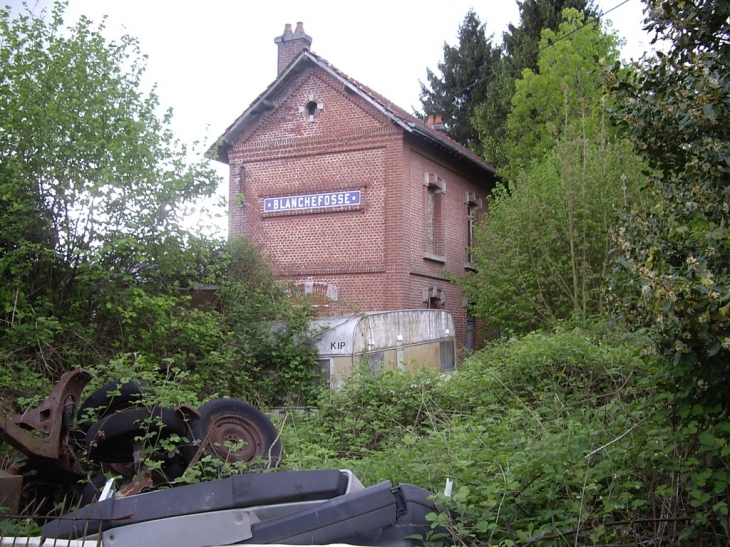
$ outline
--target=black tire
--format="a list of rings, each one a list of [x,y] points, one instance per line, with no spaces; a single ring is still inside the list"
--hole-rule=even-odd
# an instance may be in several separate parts
[[[150,433],[155,434],[143,442],[155,445],[160,440],[174,434],[184,436],[186,432],[186,424],[181,413],[177,411],[158,407],[151,409],[133,407],[110,415],[92,425],[87,432],[86,445],[90,459],[97,462],[124,463],[133,461],[133,445],[135,437],[145,436]]]
[[[150,390],[145,382],[130,381],[123,384],[116,382],[111,382],[106,384],[87,397],[77,411],[77,417],[80,423],[88,422],[87,416],[93,415],[97,421],[117,411],[137,405],[141,400],[143,393]],[[120,395],[109,395],[118,391]]]
[[[191,423],[191,430],[194,443],[180,448],[189,463],[198,451],[198,444],[204,440],[212,427],[210,442],[204,449],[204,455],[209,455],[228,463],[243,462],[253,466],[259,457],[266,466],[274,467],[280,462],[282,449],[277,430],[269,418],[261,411],[252,405],[236,399],[216,399],[206,403],[199,408],[201,418]],[[229,450],[225,443],[230,441],[235,443],[242,442],[243,446],[238,450]]]

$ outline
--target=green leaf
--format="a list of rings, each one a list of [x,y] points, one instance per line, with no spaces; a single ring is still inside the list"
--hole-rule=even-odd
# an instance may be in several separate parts
[[[711,432],[705,431],[698,436],[699,440],[702,445],[706,447],[712,447],[716,446],[716,442],[715,437]]]

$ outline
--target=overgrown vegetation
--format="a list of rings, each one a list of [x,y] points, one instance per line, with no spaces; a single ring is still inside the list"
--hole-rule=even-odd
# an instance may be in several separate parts
[[[265,406],[289,397],[302,402],[308,397],[317,366],[309,342],[307,309],[293,306],[282,287],[277,284],[259,251],[244,240],[222,241],[206,238],[182,226],[201,199],[214,193],[218,179],[204,158],[189,163],[187,148],[176,141],[169,128],[170,111],[158,116],[159,101],[154,92],[145,93],[139,84],[145,63],[134,38],[109,43],[102,35],[103,30],[84,18],[67,30],[63,23],[64,2],[57,2],[48,18],[23,13],[13,18],[7,9],[0,10],[0,253],[0,299],[2,303],[0,333],[0,408],[11,415],[44,396],[62,373],[79,366],[96,370],[100,383],[108,379],[109,363],[127,363],[141,374],[171,375],[198,400],[218,394],[244,398]],[[194,305],[190,297],[201,287],[217,288],[215,301],[203,306]]]
[[[730,408],[730,397],[726,386],[730,376],[730,262],[728,215],[730,211],[730,74],[730,6],[726,3],[687,2],[650,2],[650,26],[668,47],[665,52],[617,80],[617,120],[654,170],[647,189],[656,204],[651,208],[634,206],[616,231],[621,263],[641,290],[641,296],[624,302],[623,312],[629,322],[650,327],[655,347],[663,365],[665,390],[675,394],[683,405],[701,405],[709,420],[726,419]]]
[[[134,40],[108,45],[85,19],[66,37],[60,35],[62,4],[49,22],[0,14],[0,215],[0,296],[4,305],[0,345],[0,393],[5,411],[34,406],[62,371],[83,365],[98,375],[89,390],[111,380],[148,382],[153,403],[172,406],[226,395],[265,406],[284,400],[317,405],[317,412],[287,414],[281,421],[287,469],[350,468],[368,485],[388,478],[441,492],[448,478],[456,483],[453,496],[436,496],[444,510],[432,519],[449,532],[448,543],[473,546],[592,545],[729,545],[730,403],[727,392],[730,302],[727,241],[728,189],[728,4],[701,2],[649,2],[650,27],[669,44],[664,54],[609,75],[601,68],[616,59],[615,40],[593,25],[581,26],[590,2],[521,1],[521,26],[505,36],[506,49],[530,71],[503,72],[487,89],[472,86],[481,99],[456,94],[463,82],[486,77],[472,66],[480,57],[500,65],[477,17],[468,13],[459,40],[476,39],[475,49],[445,47],[444,79],[430,78],[429,108],[446,99],[483,101],[475,122],[481,144],[476,146],[461,112],[450,110],[446,127],[507,169],[508,183],[492,197],[473,252],[478,271],[461,282],[479,314],[505,330],[534,332],[501,340],[478,352],[452,375],[359,372],[339,391],[312,392],[316,363],[309,341],[307,310],[293,306],[256,248],[246,241],[212,242],[182,230],[177,222],[191,199],[210,193],[214,180],[204,164],[190,165],[155,112],[157,97],[139,92],[140,61]],[[194,308],[187,293],[199,283],[217,286],[217,303]],[[626,322],[607,321],[608,304],[616,305]],[[574,6],[558,30],[557,7]],[[611,108],[626,140],[617,135],[605,107]],[[199,468],[182,481],[207,478]],[[540,35],[544,50],[530,62]],[[466,67],[453,66],[463,53]]]
[[[118,322],[127,329],[122,348],[112,348],[85,367],[96,376],[86,392],[110,381],[142,380],[155,387],[155,404],[176,406],[184,402],[195,404],[217,396],[237,397],[267,409],[275,404],[304,404],[314,396],[319,370],[309,324],[310,315],[307,308],[292,306],[285,286],[276,282],[257,248],[245,239],[234,239],[219,251],[216,264],[220,269],[219,284],[205,296],[212,299],[208,306],[191,307],[190,298],[183,290],[170,294],[156,294],[135,288],[133,301],[117,303]],[[8,414],[35,406],[46,396],[55,380],[54,374],[37,370],[9,357],[0,371],[0,388]]]
[[[497,187],[488,200],[488,213],[475,232],[476,245],[472,260],[477,270],[454,280],[471,299],[474,313],[503,328],[525,332],[567,319],[582,321],[608,312],[604,297],[605,281],[610,274],[611,231],[623,206],[637,191],[641,179],[639,162],[627,144],[607,139],[605,135],[589,140],[582,135],[568,136],[559,141],[543,160],[533,163],[532,168],[507,185]]]
[[[476,243],[472,260],[476,270],[454,280],[469,297],[474,314],[502,328],[525,332],[567,319],[584,320],[607,311],[603,297],[604,283],[610,272],[611,231],[626,204],[636,199],[643,178],[641,161],[627,142],[616,138],[615,131],[606,118],[606,88],[597,59],[608,61],[617,58],[616,37],[603,33],[596,23],[583,27],[583,13],[568,8],[558,33],[545,29],[537,73],[527,68],[517,82],[508,121],[510,139],[503,145],[510,158],[507,182],[497,187],[488,198],[482,220],[475,232]],[[475,121],[478,128],[482,122],[478,114]]]
[[[445,511],[434,522],[449,529],[454,545],[632,545],[652,541],[657,545],[698,544],[699,538],[727,543],[728,534],[724,512],[728,448],[723,441],[726,425],[706,429],[694,421],[675,429],[654,381],[655,368],[641,355],[649,340],[641,333],[628,334],[616,326],[602,323],[586,328],[538,332],[496,343],[475,355],[452,376],[442,376],[424,371],[416,378],[398,371],[355,376],[340,392],[324,393],[318,414],[287,416],[284,434],[287,467],[297,469],[348,467],[368,485],[383,480],[412,483],[442,493],[448,477],[455,482],[453,497],[437,496]]]

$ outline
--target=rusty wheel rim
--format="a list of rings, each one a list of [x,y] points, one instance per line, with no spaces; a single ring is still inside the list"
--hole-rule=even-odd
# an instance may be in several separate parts
[[[219,415],[212,422],[209,429],[209,438],[208,445],[219,459],[229,463],[238,462],[252,462],[258,457],[266,457],[265,448],[265,432],[252,421],[244,416],[233,413]]]

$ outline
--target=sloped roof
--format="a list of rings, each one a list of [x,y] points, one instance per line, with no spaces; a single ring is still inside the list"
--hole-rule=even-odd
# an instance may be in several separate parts
[[[269,99],[306,68],[316,65],[342,82],[348,92],[358,95],[383,113],[395,124],[403,128],[406,132],[423,139],[429,144],[447,152],[483,171],[494,174],[495,170],[493,166],[457,142],[436,130],[376,92],[343,73],[320,56],[308,50],[303,50],[278,76],[225,131],[218,141],[208,151],[208,156],[228,164],[228,151],[238,140],[250,123],[257,119],[259,114],[271,110],[275,107]]]

